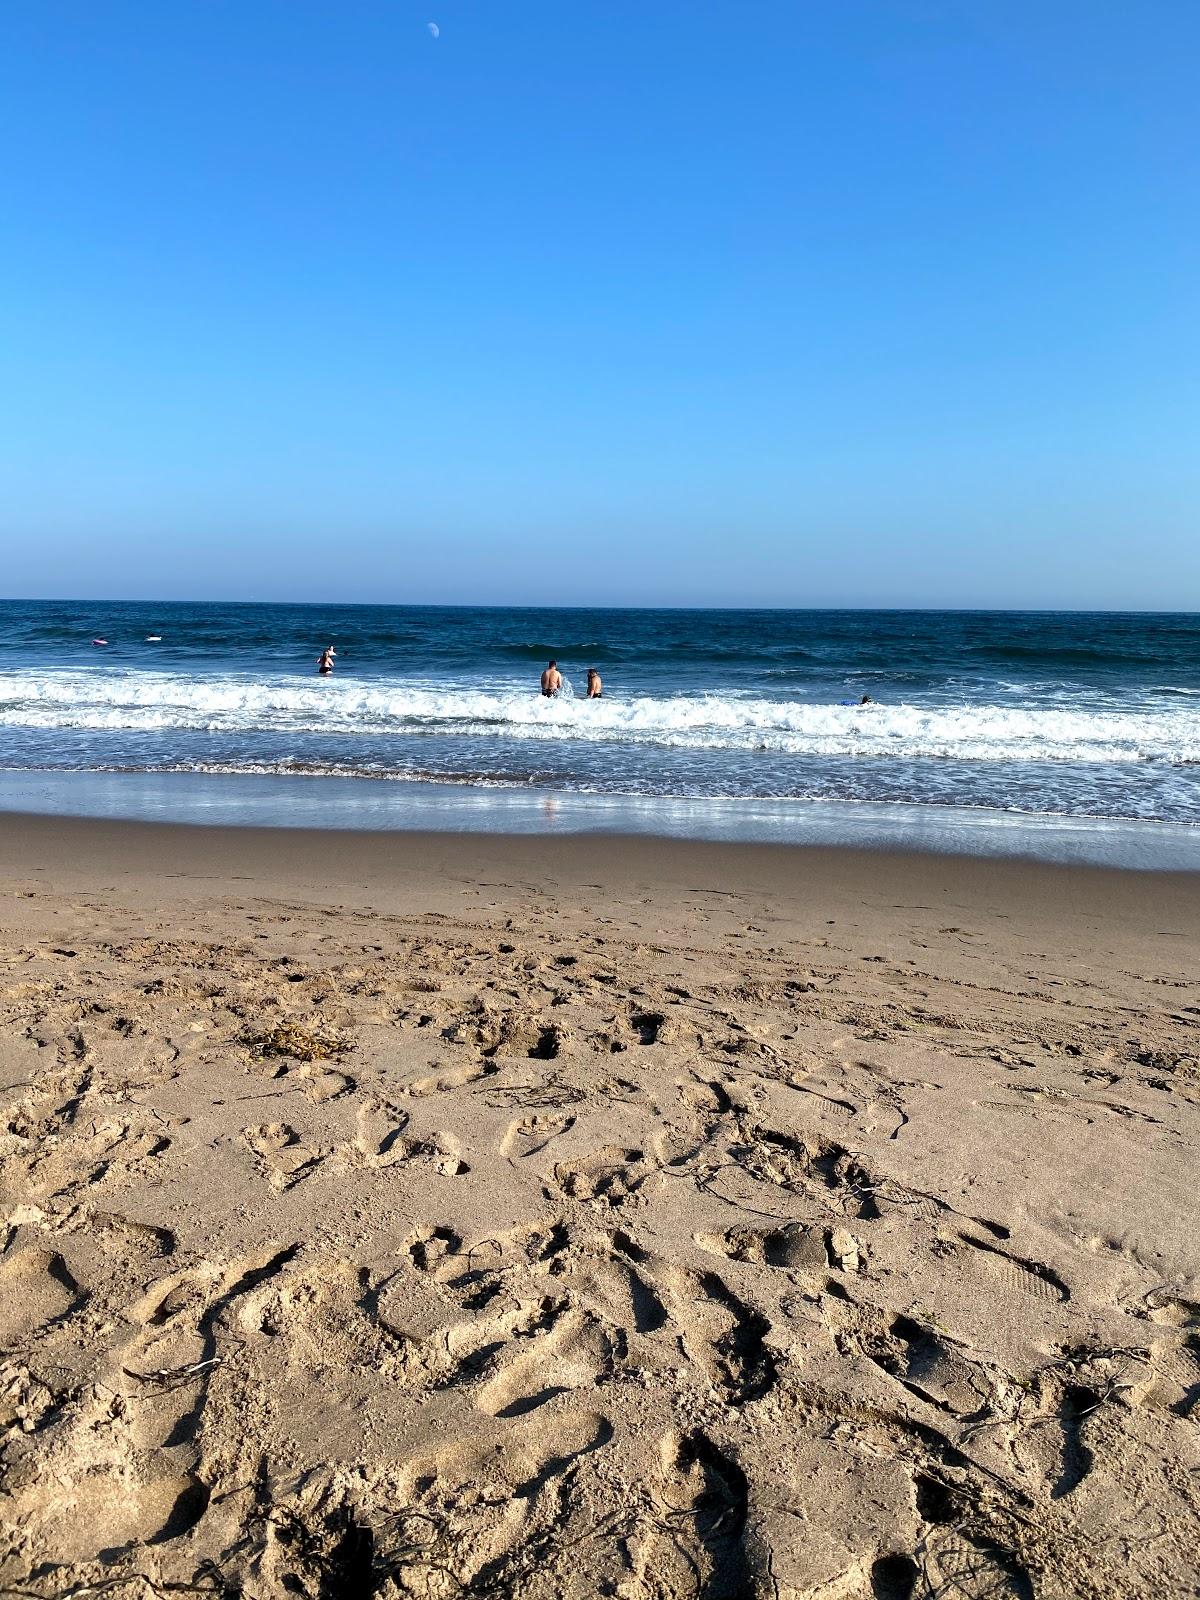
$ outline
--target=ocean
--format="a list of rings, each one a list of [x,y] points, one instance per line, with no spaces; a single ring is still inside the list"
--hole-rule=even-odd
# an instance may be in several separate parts
[[[587,797],[625,797],[644,813],[656,803],[855,806],[998,812],[1009,816],[1185,825],[1200,824],[1200,615],[973,612],[538,609],[13,601],[0,603],[0,767],[11,773],[181,774],[391,781],[386,807],[419,784],[569,797],[576,815]],[[539,696],[539,672],[553,654],[568,681],[561,697]],[[330,642],[338,652],[334,676],[318,677],[315,657]],[[586,668],[602,672],[603,699],[584,699]]]

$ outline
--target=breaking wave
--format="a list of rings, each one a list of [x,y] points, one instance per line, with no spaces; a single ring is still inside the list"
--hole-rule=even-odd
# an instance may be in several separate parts
[[[797,756],[1032,762],[1193,764],[1200,761],[1200,719],[1180,697],[1145,695],[1125,709],[984,703],[843,705],[768,698],[742,692],[545,700],[521,686],[491,688],[406,679],[336,679],[232,673],[202,676],[150,671],[96,673],[94,669],[61,668],[0,675],[0,730],[169,732],[376,737],[433,734],[487,739],[667,747],[692,750],[764,751]]]

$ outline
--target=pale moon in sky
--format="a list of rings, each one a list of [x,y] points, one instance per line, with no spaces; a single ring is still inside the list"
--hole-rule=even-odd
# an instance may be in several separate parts
[[[428,31],[433,39],[438,39],[440,36],[440,29],[437,23],[433,22],[428,22],[427,27]]]

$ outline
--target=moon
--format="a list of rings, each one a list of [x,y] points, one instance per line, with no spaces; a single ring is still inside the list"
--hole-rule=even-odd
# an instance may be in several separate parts
[[[431,37],[436,40],[440,37],[440,28],[437,23],[432,21],[427,23],[427,29]]]

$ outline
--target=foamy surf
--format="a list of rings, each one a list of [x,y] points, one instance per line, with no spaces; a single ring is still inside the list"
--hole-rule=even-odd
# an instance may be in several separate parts
[[[0,675],[0,728],[84,731],[270,733],[377,738],[425,733],[481,739],[647,745],[744,753],[759,750],[799,756],[924,760],[1187,764],[1200,762],[1200,721],[1189,707],[1168,696],[1127,710],[969,703],[923,706],[911,704],[836,705],[726,693],[546,700],[524,686],[496,689],[383,679],[326,681],[238,674],[203,676],[155,672],[108,673],[65,669]]]

